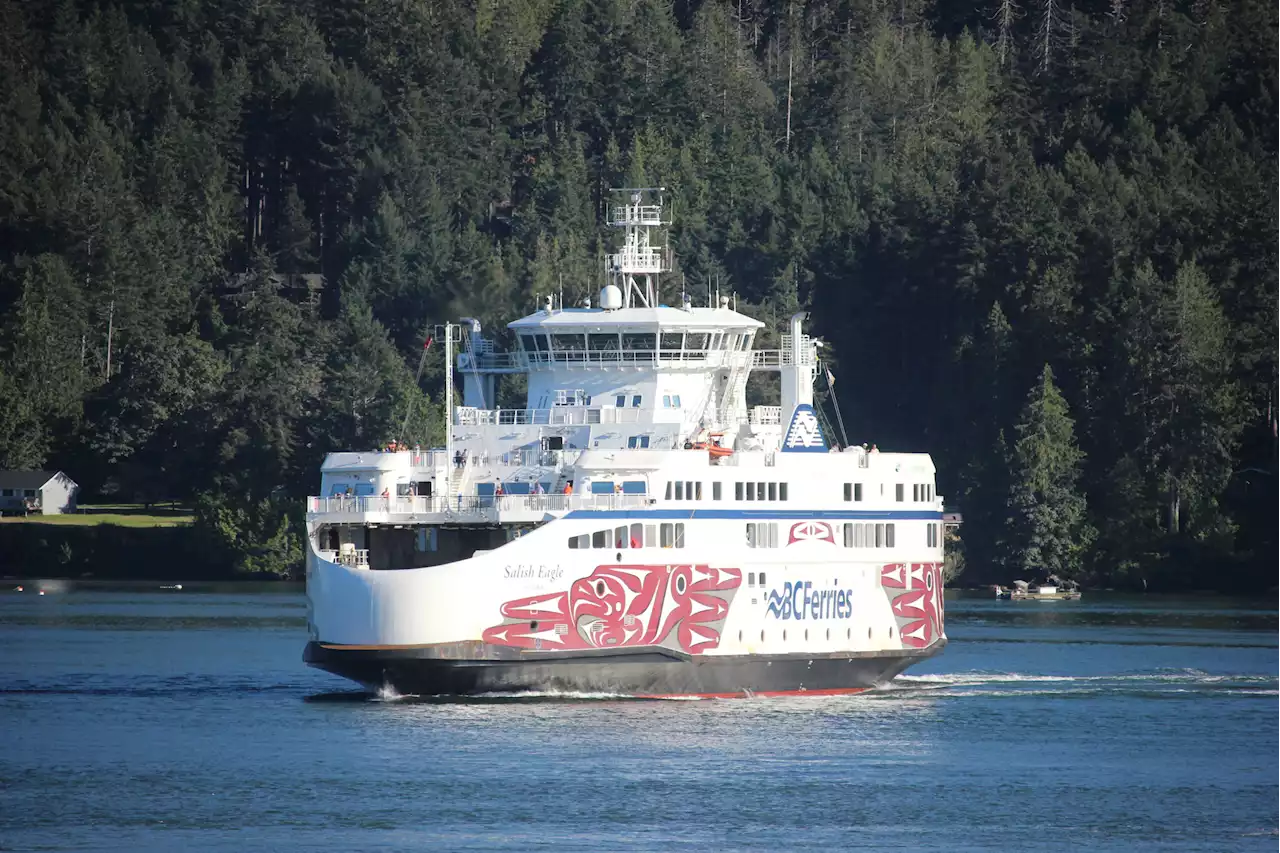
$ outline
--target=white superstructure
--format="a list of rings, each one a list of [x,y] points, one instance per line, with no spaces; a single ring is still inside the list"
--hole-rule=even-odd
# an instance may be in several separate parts
[[[941,584],[942,508],[929,455],[830,447],[811,403],[821,344],[802,332],[802,313],[793,317],[776,351],[753,347],[762,323],[735,311],[725,295],[699,307],[685,294],[663,305],[657,278],[668,266],[650,234],[663,225],[660,190],[627,190],[623,203],[610,208],[609,221],[624,232],[621,249],[608,259],[608,282],[593,306],[562,308],[549,299],[539,311],[509,324],[516,347],[501,353],[474,320],[449,327],[444,340],[463,386],[463,404],[452,409],[445,449],[332,452],[322,468],[321,494],[308,500],[309,662],[364,682],[388,681],[419,690],[470,692],[549,685],[663,694],[858,689],[937,650],[945,642]],[[779,371],[781,396],[777,406],[746,406],[746,383],[752,371]],[[496,409],[494,377],[503,373],[525,373],[528,389],[524,409]],[[797,665],[818,656],[822,675]]]

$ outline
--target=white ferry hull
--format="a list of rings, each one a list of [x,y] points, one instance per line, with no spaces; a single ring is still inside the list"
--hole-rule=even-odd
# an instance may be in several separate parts
[[[855,563],[814,560],[830,545],[823,539],[794,542],[788,564],[752,561],[728,548],[731,566],[715,565],[672,549],[602,550],[559,555],[538,546],[540,537],[559,539],[556,522],[515,543],[470,559],[429,568],[383,571],[337,564],[311,549],[308,565],[309,620],[313,637],[303,656],[309,664],[375,689],[386,686],[409,695],[470,695],[540,692],[586,692],[648,697],[855,693],[884,683],[914,663],[934,655],[945,646],[940,563]],[[514,562],[542,553],[548,562]]]

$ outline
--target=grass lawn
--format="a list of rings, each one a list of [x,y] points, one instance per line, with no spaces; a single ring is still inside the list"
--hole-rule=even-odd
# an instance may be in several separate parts
[[[30,523],[87,526],[107,524],[130,527],[166,527],[189,525],[193,519],[190,509],[159,504],[154,504],[148,509],[142,504],[106,504],[98,505],[80,506],[75,514],[52,515],[8,516],[0,518],[0,523]]]

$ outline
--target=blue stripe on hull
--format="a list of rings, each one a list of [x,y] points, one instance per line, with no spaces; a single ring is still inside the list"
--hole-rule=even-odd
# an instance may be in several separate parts
[[[670,509],[638,510],[625,509],[621,510],[574,510],[563,516],[568,519],[581,518],[690,519],[793,519],[797,520],[820,519],[861,520],[942,520],[941,511],[904,510],[898,511],[857,510],[788,510]]]

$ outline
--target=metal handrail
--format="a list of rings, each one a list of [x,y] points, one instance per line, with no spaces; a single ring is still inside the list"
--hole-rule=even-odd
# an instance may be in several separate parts
[[[507,513],[538,513],[583,510],[635,509],[649,506],[648,495],[626,494],[591,494],[575,495],[553,494],[491,496],[479,495],[445,497],[399,496],[312,496],[308,498],[308,513],[312,515],[363,515],[368,514],[409,516],[420,515],[468,515],[492,517]]]

